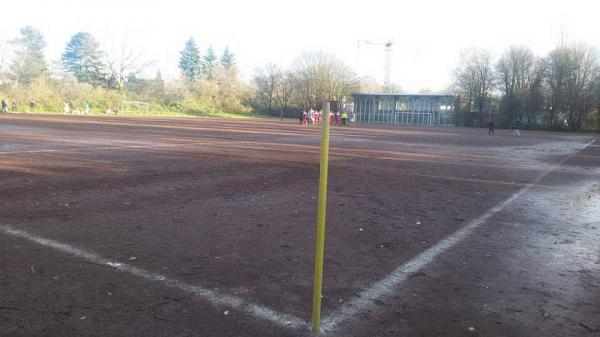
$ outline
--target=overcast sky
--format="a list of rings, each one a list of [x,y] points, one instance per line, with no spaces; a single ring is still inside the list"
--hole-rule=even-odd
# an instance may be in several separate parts
[[[157,66],[168,79],[178,76],[177,61],[186,39],[193,35],[203,53],[210,44],[220,53],[227,44],[235,54],[242,76],[249,79],[255,68],[270,61],[286,67],[303,51],[322,50],[336,55],[352,67],[360,75],[368,75],[383,82],[384,47],[357,48],[358,40],[394,41],[391,80],[410,92],[424,89],[441,90],[447,87],[452,69],[456,63],[461,49],[475,46],[487,48],[498,55],[508,45],[528,45],[540,56],[554,48],[563,30],[570,39],[585,42],[600,49],[600,0],[541,1],[535,0],[472,1],[468,0],[436,1],[419,0],[409,1],[354,0],[252,1],[215,0],[211,1],[171,0],[166,1],[90,0],[55,0],[51,1],[17,0],[5,2],[0,13],[0,43],[17,37],[19,28],[26,25],[36,26],[43,32],[48,43],[46,54],[50,60],[58,60],[70,36],[79,31],[91,32],[108,52],[116,50],[122,41],[128,40],[157,62]]]

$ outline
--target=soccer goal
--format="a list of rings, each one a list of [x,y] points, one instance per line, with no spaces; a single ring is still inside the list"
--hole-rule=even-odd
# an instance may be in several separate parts
[[[149,110],[149,103],[145,102],[133,101],[123,101],[121,105],[121,109],[120,112],[124,113],[128,112],[139,113],[147,113]]]

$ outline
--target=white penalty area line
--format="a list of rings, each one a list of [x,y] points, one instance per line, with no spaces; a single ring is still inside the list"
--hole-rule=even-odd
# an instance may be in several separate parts
[[[135,276],[147,281],[156,283],[171,288],[177,289],[205,300],[215,307],[227,308],[231,308],[257,318],[269,321],[281,327],[296,329],[307,329],[308,325],[306,321],[295,316],[278,312],[268,307],[252,303],[248,301],[232,295],[217,292],[201,287],[187,284],[160,274],[148,271],[128,264],[110,260],[102,257],[96,253],[53,240],[40,237],[24,231],[7,226],[0,226],[0,232],[15,237],[21,238],[45,247],[53,249],[71,255],[88,262],[109,267],[121,272]]]
[[[420,271],[427,266],[442,254],[446,252],[469,236],[472,232],[491,218],[538,183],[544,177],[581,151],[595,142],[595,138],[580,149],[566,157],[556,164],[544,171],[531,182],[490,209],[482,215],[472,220],[456,231],[440,241],[436,244],[395,269],[389,274],[366,289],[362,291],[354,298],[335,311],[329,316],[323,319],[321,325],[324,332],[332,332],[343,323],[351,320],[357,315],[371,309],[374,305],[376,300],[380,300],[394,292],[410,275]]]

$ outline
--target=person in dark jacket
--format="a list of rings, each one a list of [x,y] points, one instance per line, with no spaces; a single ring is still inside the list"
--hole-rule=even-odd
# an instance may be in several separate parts
[[[494,135],[495,119],[495,117],[492,117],[492,118],[488,124],[489,128],[488,133],[488,135]]]

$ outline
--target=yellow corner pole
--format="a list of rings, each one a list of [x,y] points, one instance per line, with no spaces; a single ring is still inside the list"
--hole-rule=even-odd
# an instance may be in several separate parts
[[[314,288],[313,295],[312,328],[313,333],[319,332],[320,328],[321,304],[323,270],[324,250],[325,228],[327,191],[328,163],[329,141],[329,125],[330,103],[325,101],[323,109],[321,145],[320,168],[319,193],[318,204],[318,211],[316,229],[315,258]]]

